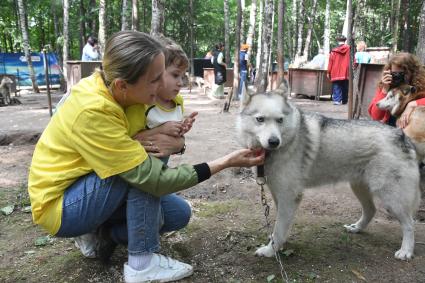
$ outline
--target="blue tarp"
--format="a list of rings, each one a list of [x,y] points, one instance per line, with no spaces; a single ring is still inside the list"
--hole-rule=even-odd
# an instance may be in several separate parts
[[[24,53],[0,53],[0,74],[6,74],[15,75],[20,86],[32,86],[30,79],[28,65]],[[33,52],[31,55],[32,62],[38,85],[46,85],[45,79],[44,62],[44,58],[43,53],[39,53]],[[60,84],[60,80],[61,70],[55,53],[47,53],[49,76],[50,84]]]

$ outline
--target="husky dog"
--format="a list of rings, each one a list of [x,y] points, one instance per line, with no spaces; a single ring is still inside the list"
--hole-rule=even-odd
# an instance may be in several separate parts
[[[349,182],[362,207],[362,215],[356,223],[343,226],[350,232],[356,233],[366,228],[376,212],[373,197],[381,198],[384,207],[400,221],[403,238],[401,247],[395,254],[396,259],[407,260],[413,258],[414,248],[414,226],[413,217],[419,205],[420,199],[419,181],[420,177],[414,146],[401,130],[387,126],[375,121],[331,119],[318,114],[305,112],[298,109],[287,100],[288,88],[285,82],[279,89],[271,92],[246,95],[237,124],[241,143],[246,147],[253,148],[261,147],[268,151],[264,167],[267,183],[277,207],[277,214],[272,239],[268,244],[257,249],[256,255],[269,257],[274,256],[275,252],[280,249],[287,239],[295,212],[301,200],[304,188],[308,188],[343,181]]]
[[[425,98],[425,92],[416,92],[415,88],[409,85],[404,85],[390,90],[385,97],[376,104],[378,108],[389,111],[394,117],[399,118],[409,102],[421,98]],[[425,157],[425,125],[423,121],[425,121],[425,107],[416,107],[410,115],[409,118],[408,125],[403,130],[406,135],[410,138],[415,145],[418,157],[418,160],[422,161]]]
[[[7,76],[4,76],[1,81],[0,84],[0,100],[4,102],[2,104],[8,105],[11,104],[10,91],[11,93],[11,86],[13,83],[12,79]]]

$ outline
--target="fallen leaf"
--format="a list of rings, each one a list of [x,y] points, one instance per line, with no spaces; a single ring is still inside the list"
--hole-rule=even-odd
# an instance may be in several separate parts
[[[366,279],[359,271],[352,269],[351,270],[351,271],[357,278],[361,280],[366,281]]]
[[[43,237],[38,237],[35,241],[35,246],[44,246],[51,242],[51,240],[49,236],[41,236]]]
[[[275,275],[273,274],[268,276],[267,277],[267,282],[271,282],[275,279]]]
[[[0,210],[4,216],[5,214],[6,216],[11,214],[14,210],[14,207],[16,206],[12,205],[8,205],[8,206],[1,208]]]
[[[294,250],[292,249],[288,249],[282,252],[282,254],[286,256],[287,257],[288,257],[293,254],[294,254]]]

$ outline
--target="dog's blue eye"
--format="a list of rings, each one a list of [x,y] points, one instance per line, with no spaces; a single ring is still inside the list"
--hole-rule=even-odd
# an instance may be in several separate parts
[[[261,123],[264,122],[264,117],[260,116],[258,117],[256,117],[257,122]]]
[[[282,122],[283,124],[283,118],[279,118],[275,120],[277,121],[276,122],[281,124]]]

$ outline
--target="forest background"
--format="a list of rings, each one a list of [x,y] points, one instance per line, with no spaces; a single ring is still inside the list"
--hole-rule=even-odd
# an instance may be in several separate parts
[[[405,51],[420,54],[424,61],[425,40],[424,29],[425,23],[424,0],[388,0],[384,1],[372,0],[278,0],[236,0],[202,0],[75,0],[3,0],[0,12],[0,52],[40,51],[45,47],[57,53],[61,61],[80,59],[82,49],[89,34],[98,37],[102,48],[109,35],[120,30],[131,29],[151,33],[162,33],[180,43],[189,56],[201,58],[218,42],[226,42],[226,59],[230,62],[235,50],[239,45],[236,34],[240,35],[240,43],[248,42],[252,47],[250,52],[254,55],[261,53],[261,34],[265,26],[272,27],[267,33],[270,37],[269,47],[272,61],[276,60],[279,35],[283,36],[282,45],[284,58],[292,63],[296,55],[308,59],[315,55],[319,47],[323,47],[326,53],[331,49],[337,35],[346,32],[347,19],[352,16],[353,41],[364,40],[368,46],[388,46],[394,51]],[[241,23],[238,27],[238,6],[241,10]],[[279,19],[282,20],[282,31],[278,32]],[[259,61],[259,57],[253,56],[251,62]]]

